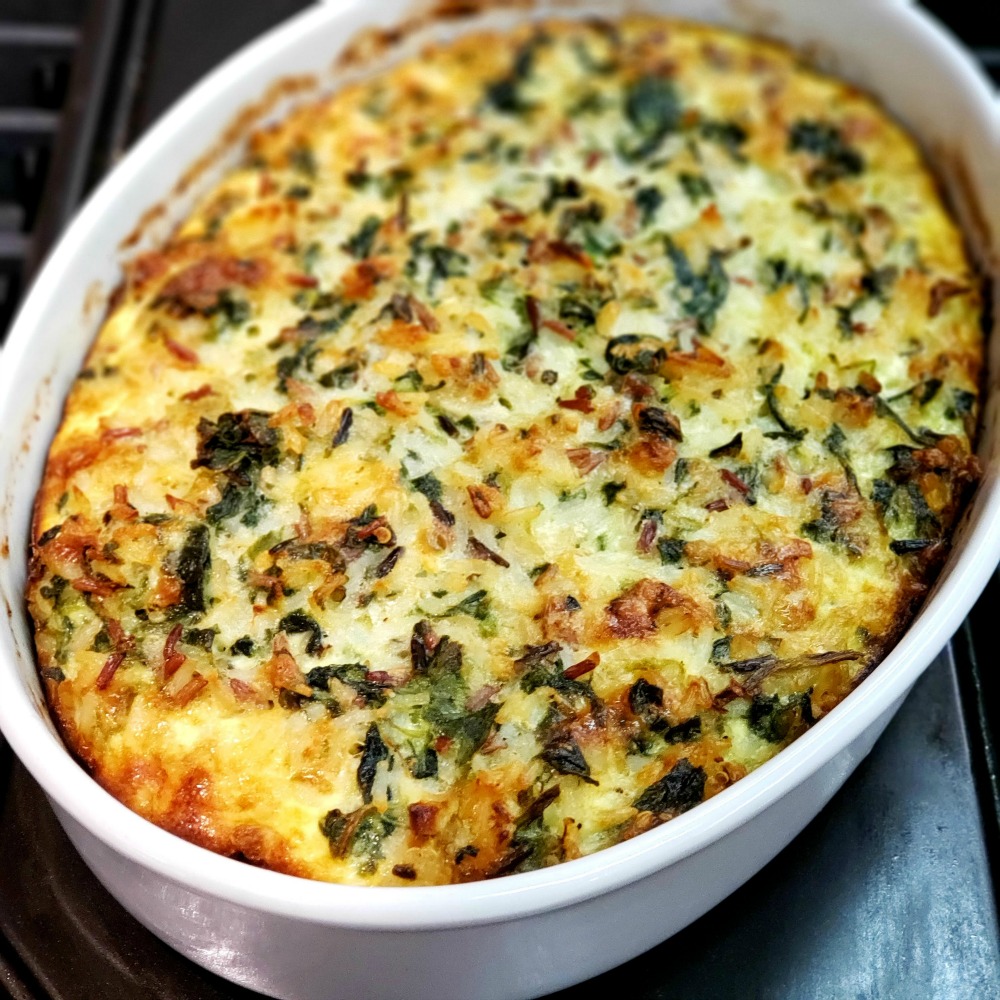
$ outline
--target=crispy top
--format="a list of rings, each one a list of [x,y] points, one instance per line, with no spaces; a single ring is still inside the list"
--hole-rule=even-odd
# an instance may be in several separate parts
[[[253,137],[247,162],[224,179],[163,249],[138,257],[70,395],[38,498],[29,599],[47,697],[68,743],[105,787],[150,820],[206,847],[293,874],[359,884],[447,883],[501,875],[574,858],[638,834],[723,790],[827,714],[886,653],[931,580],[977,466],[970,452],[982,350],[979,285],[914,143],[862,92],[805,68],[787,50],[715,29],[639,17],[614,24],[556,22],[444,44],[308,107]]]

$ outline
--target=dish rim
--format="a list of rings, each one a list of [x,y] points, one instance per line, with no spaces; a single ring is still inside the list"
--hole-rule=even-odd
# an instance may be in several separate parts
[[[1000,484],[996,467],[988,468],[963,520],[960,540],[931,593],[897,644],[864,682],[827,716],[764,765],[705,803],[641,836],[568,863],[494,880],[456,885],[400,887],[356,886],[315,881],[257,868],[197,846],[155,826],[120,803],[87,774],[53,732],[12,662],[0,651],[0,725],[18,756],[51,799],[109,848],[166,879],[266,913],[352,929],[428,930],[495,923],[558,909],[617,890],[695,854],[750,820],[809,778],[899,702],[958,626],[1000,559]],[[313,32],[325,30],[364,0],[342,0],[309,8],[250,43],[197,83],[144,136],[100,184],[51,253],[14,322],[0,364],[0,408],[17,387],[17,377],[46,301],[80,258],[105,214],[113,210],[116,190],[142,177],[153,158],[169,155],[173,136],[186,133],[193,110],[242,84],[279,49],[293,48]],[[924,11],[899,0],[883,0],[914,18],[914,29],[934,35],[942,57],[964,81],[966,89],[996,118],[995,99],[985,79],[953,38]],[[573,15],[575,10],[554,8],[545,13]]]

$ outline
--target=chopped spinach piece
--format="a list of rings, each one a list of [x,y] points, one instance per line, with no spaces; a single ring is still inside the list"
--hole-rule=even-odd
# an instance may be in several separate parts
[[[657,814],[685,812],[703,800],[706,778],[706,774],[703,768],[694,766],[687,758],[681,758],[667,775],[646,789],[633,804],[638,810],[652,812]]]
[[[646,73],[628,85],[624,94],[624,114],[637,134],[639,142],[635,145],[621,150],[626,159],[633,160],[645,159],[654,153],[668,134],[677,130],[680,126],[682,110],[678,94],[673,82],[664,77]]]
[[[322,628],[313,617],[301,611],[294,611],[284,616],[279,622],[278,629],[290,634],[309,633],[309,637],[306,647],[306,651],[309,655],[316,656],[322,651],[324,635]]]
[[[235,655],[247,657],[253,655],[255,645],[252,638],[248,635],[244,635],[233,643],[230,648],[230,652]]]
[[[280,457],[278,432],[268,424],[272,414],[255,410],[245,410],[235,413],[229,412],[221,414],[216,423],[203,417],[197,426],[198,442],[196,459],[190,464],[192,468],[202,467],[224,472],[236,482],[244,485],[255,481],[261,467],[277,465]]]
[[[664,196],[659,188],[654,185],[647,185],[638,189],[634,197],[635,203],[640,213],[641,226],[648,226],[654,219],[659,208],[664,202]]]
[[[329,693],[331,680],[335,679],[354,690],[367,706],[381,707],[387,700],[386,685],[369,680],[369,670],[362,664],[353,663],[320,666],[311,669],[306,676],[307,683],[310,687]]]
[[[840,130],[829,123],[800,119],[793,124],[789,131],[788,149],[793,152],[798,151],[807,152],[821,161],[809,171],[808,179],[811,186],[822,186],[845,177],[855,176],[863,172],[865,164],[861,154],[846,143]]]
[[[387,813],[380,813],[374,808],[366,806],[351,813],[345,814],[338,809],[334,809],[327,813],[320,822],[320,831],[328,840],[332,856],[337,858],[349,855],[358,859],[362,873],[371,875],[376,870],[378,861],[384,857],[382,844],[395,831],[396,821]]]
[[[755,735],[769,742],[777,743],[782,742],[794,731],[809,725],[813,722],[810,691],[783,697],[759,693],[754,696],[748,709],[747,722],[750,729]]]
[[[606,506],[611,506],[620,492],[626,487],[626,482],[607,482],[600,488],[604,498],[604,502]]]
[[[430,501],[440,501],[443,493],[442,484],[433,473],[428,473],[411,480],[411,486],[426,497]]]
[[[682,557],[687,544],[683,539],[662,537],[657,541],[657,547],[661,561],[663,565],[679,563]]]
[[[348,253],[359,260],[368,258],[373,250],[376,237],[381,226],[381,221],[377,216],[369,215],[364,221],[358,231],[349,238],[341,247]]]
[[[357,772],[357,782],[362,794],[363,802],[368,805],[372,800],[372,791],[379,762],[389,759],[389,749],[383,741],[377,725],[373,722],[368,727]]]
[[[181,594],[178,608],[190,613],[202,613],[206,610],[205,593],[206,578],[210,570],[211,564],[210,535],[208,525],[198,523],[189,530],[184,544],[176,558],[176,574],[181,582]]]
[[[777,372],[761,390],[764,394],[768,411],[773,419],[777,422],[781,430],[766,432],[765,436],[769,438],[782,438],[793,441],[800,441],[805,437],[807,432],[803,429],[794,427],[785,418],[781,412],[777,400],[776,387],[780,380],[783,373],[783,366],[779,366]]]
[[[439,618],[450,617],[457,614],[466,614],[480,621],[484,621],[490,614],[490,599],[488,593],[484,588],[470,594],[454,605],[433,617]]]
[[[741,152],[741,148],[748,138],[747,132],[738,122],[712,119],[705,119],[700,123],[699,131],[702,138],[720,145],[736,160],[742,162],[744,158]]]
[[[590,768],[578,744],[571,738],[567,736],[555,740],[546,745],[540,755],[541,759],[559,773],[576,776],[588,784],[597,785],[597,781],[590,777]]]
[[[859,491],[858,481],[850,462],[849,453],[846,447],[847,438],[841,427],[837,424],[833,424],[830,431],[824,439],[823,443],[827,450],[837,458],[843,468],[848,480],[855,491]]]
[[[700,332],[707,335],[713,328],[718,310],[722,307],[728,295],[730,282],[722,264],[723,256],[718,250],[711,250],[706,268],[700,274],[694,270],[685,252],[668,235],[665,239],[665,246],[674,268],[675,284],[672,290],[675,298],[681,306],[685,314],[695,319]]]
[[[711,184],[704,175],[685,172],[680,172],[679,179],[684,193],[692,203],[696,203],[703,198],[711,198],[714,194],[714,190]]]
[[[605,350],[605,360],[616,374],[623,375],[634,372],[649,374],[657,372],[666,358],[666,349],[662,342],[651,337],[634,334],[624,334],[611,339]]]
[[[438,756],[435,750],[431,747],[425,747],[413,760],[411,772],[414,778],[419,779],[431,778],[437,776],[438,772]]]

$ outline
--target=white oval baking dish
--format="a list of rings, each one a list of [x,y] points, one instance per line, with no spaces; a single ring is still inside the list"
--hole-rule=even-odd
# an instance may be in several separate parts
[[[31,506],[61,403],[103,315],[108,293],[119,282],[123,242],[157,198],[165,197],[240,111],[280,78],[314,72],[327,87],[336,82],[330,63],[360,28],[395,28],[414,14],[412,0],[341,0],[308,10],[226,62],[165,116],[107,178],[64,235],[28,296],[0,359],[0,587],[7,614],[0,619],[0,724],[11,745],[46,792],[71,839],[103,884],[145,925],[180,952],[223,976],[276,997],[310,1000],[332,997],[492,998],[537,996],[588,978],[649,948],[705,912],[777,854],[827,802],[869,750],[921,672],[957,628],[1000,557],[1000,511],[997,342],[992,343],[981,453],[986,474],[934,592],[902,640],[873,674],[832,713],[766,765],[716,797],[653,831],[585,859],[489,882],[445,887],[363,888],[316,883],[258,869],[207,852],[146,823],[102,790],[64,749],[45,708],[35,673],[30,629],[22,597]],[[979,261],[995,277],[1000,224],[1000,124],[991,88],[951,37],[912,4],[899,0],[657,0],[591,4],[563,1],[489,13],[493,24],[550,13],[570,15],[644,9],[716,22],[782,39],[806,52],[817,64],[874,92],[922,141],[962,217]],[[222,155],[175,194],[145,228],[145,241],[160,240],[225,165],[235,160],[244,128],[222,143]],[[466,31],[482,21],[430,19],[421,38]]]

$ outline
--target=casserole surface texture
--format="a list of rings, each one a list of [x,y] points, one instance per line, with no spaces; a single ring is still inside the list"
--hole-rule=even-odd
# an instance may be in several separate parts
[[[787,50],[718,30],[645,18],[612,25],[555,22],[437,47],[253,136],[249,161],[218,187],[164,249],[136,258],[68,401],[37,504],[29,598],[45,690],[65,738],[102,784],[143,816],[199,844],[292,874],[344,882],[399,884],[463,882],[566,861],[636,835],[723,790],[830,711],[887,651],[942,560],[961,499],[978,474],[971,450],[981,358],[979,285],[915,146],[864,94],[803,68]]]

